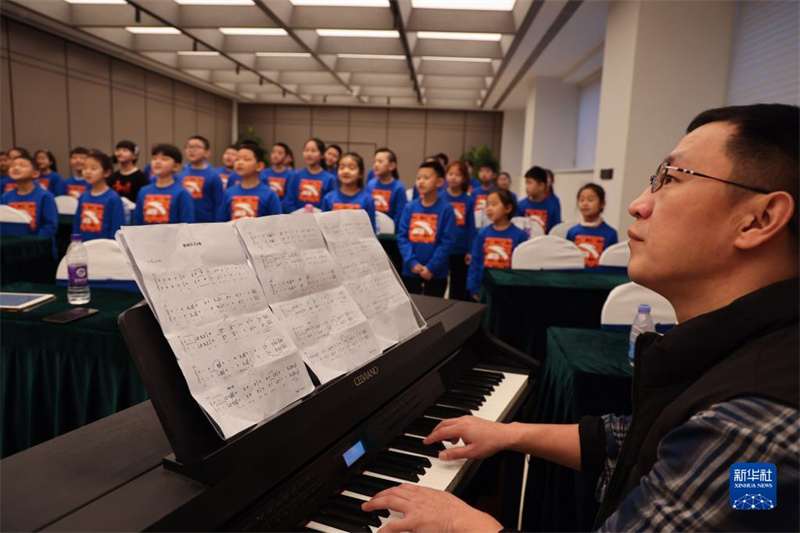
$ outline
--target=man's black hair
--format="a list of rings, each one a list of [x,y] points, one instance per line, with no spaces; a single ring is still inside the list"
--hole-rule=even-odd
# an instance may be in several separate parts
[[[434,170],[438,177],[445,178],[445,170],[439,162],[431,161],[427,161],[429,162],[424,162],[420,164],[419,168],[430,168]]]
[[[180,149],[173,145],[165,143],[161,143],[153,146],[151,152],[151,156],[160,155],[158,154],[164,155],[171,158],[178,164],[182,164],[182,155]]]

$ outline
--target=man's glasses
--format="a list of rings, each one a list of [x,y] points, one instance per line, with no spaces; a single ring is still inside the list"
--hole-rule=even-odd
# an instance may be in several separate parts
[[[754,187],[731,181],[706,175],[698,172],[673,166],[668,166],[666,161],[661,163],[654,174],[650,177],[651,193],[655,193],[662,188],[666,181],[670,170],[683,173],[724,183],[742,188],[754,192],[762,194],[768,194],[772,192],[762,188]]]

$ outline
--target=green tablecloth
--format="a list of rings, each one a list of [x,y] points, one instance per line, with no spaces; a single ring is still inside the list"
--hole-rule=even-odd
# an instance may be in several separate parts
[[[0,284],[6,284],[21,281],[26,281],[40,283],[53,283],[55,279],[56,264],[53,255],[53,243],[51,238],[32,236],[3,236],[0,240]]]
[[[74,215],[59,215],[59,223],[56,238],[56,247],[59,260],[60,259],[65,256],[67,248],[70,243],[70,238],[72,233]]]
[[[530,271],[485,269],[480,301],[489,305],[485,318],[486,328],[501,340],[539,359],[546,353],[546,329],[552,326],[592,328],[599,328],[602,307],[610,291],[615,287],[630,281],[626,274],[608,273],[548,271]]]
[[[549,328],[547,332],[547,354],[542,370],[532,423],[577,423],[583,415],[631,414],[631,381],[633,373],[627,358],[628,333],[566,328]],[[523,519],[523,531],[586,531],[590,529],[598,508],[594,498],[594,487],[579,473],[544,461],[531,459]]]
[[[396,235],[392,234],[385,234],[381,235],[378,235],[378,239],[392,262],[398,274],[402,274],[402,257],[398,248]]]
[[[49,293],[56,294],[57,300],[24,313],[0,312],[0,427],[2,434],[0,457],[7,456],[148,399],[147,393],[139,377],[117,325],[117,315],[142,299],[141,295],[128,292],[92,289],[92,300],[86,307],[98,308],[101,313],[64,325],[43,323],[40,318],[71,308],[66,299],[66,288],[40,284],[16,283],[2,287],[2,291]]]

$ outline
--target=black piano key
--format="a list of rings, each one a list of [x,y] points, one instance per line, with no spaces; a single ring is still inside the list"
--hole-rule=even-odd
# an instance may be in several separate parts
[[[354,509],[355,510],[361,511],[364,502],[366,501],[341,494],[338,494],[331,499],[331,501],[339,505]],[[379,516],[386,517],[390,517],[390,511],[385,509],[384,509],[374,511],[371,513]]]
[[[468,410],[477,410],[481,407],[478,402],[445,394],[440,397],[436,402],[437,405],[443,405]]]
[[[493,392],[494,388],[490,386],[483,385],[458,381],[451,389],[455,391],[464,390],[471,393],[480,394],[488,396]]]
[[[425,458],[426,457],[413,456],[406,454],[388,450],[384,450],[377,456],[380,457],[390,458],[398,462],[405,462],[413,465],[417,465],[423,468],[430,468],[432,465],[429,459]]]
[[[346,489],[350,491],[372,497],[379,492],[400,485],[400,483],[363,474],[359,474],[353,478],[353,479]]]
[[[429,445],[423,444],[422,439],[405,435],[396,438],[389,446],[390,447],[413,453],[417,453],[425,456],[438,458],[438,453],[446,448],[440,443],[436,443]]]
[[[471,415],[472,413],[467,410],[434,405],[428,408],[424,412],[424,414],[429,417],[445,419],[454,418]]]
[[[355,510],[329,502],[320,512],[324,514],[328,514],[341,517],[342,518],[365,525],[380,527],[382,523],[377,515],[373,515],[360,510]]]
[[[495,372],[490,371],[476,370],[469,370],[462,375],[466,376],[477,377],[494,380],[497,384],[503,381],[505,377],[503,374]]]
[[[419,426],[428,428],[431,431],[442,422],[440,421],[442,420],[425,417],[416,418],[412,423]]]
[[[372,461],[381,464],[386,464],[390,466],[394,466],[396,468],[404,468],[411,472],[421,475],[425,475],[425,465],[415,461],[407,461],[401,458],[399,459],[394,457],[394,455],[405,455],[398,453],[394,453],[391,455],[383,455],[391,452],[386,451],[381,453]],[[404,456],[411,458],[412,460],[417,458],[407,455]]]
[[[419,476],[410,469],[406,467],[396,466],[382,462],[373,460],[366,468],[367,471],[415,483],[419,482]]]
[[[469,385],[476,388],[484,390],[486,392],[494,392],[494,385],[488,382],[483,381],[478,379],[467,377],[461,377],[457,383],[460,384]]]
[[[319,512],[311,517],[311,520],[318,523],[326,525],[348,532],[359,532],[372,533],[372,531],[367,524],[363,524],[338,516]]]
[[[462,397],[465,399],[476,401],[482,404],[485,402],[486,396],[485,394],[476,392],[469,392],[468,390],[452,388],[445,393],[451,395],[455,397]]]

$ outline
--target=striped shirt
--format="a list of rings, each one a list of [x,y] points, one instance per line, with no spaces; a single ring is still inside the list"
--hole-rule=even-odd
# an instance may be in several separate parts
[[[761,462],[774,463],[778,471],[777,506],[789,506],[793,517],[798,518],[797,488],[799,484],[800,431],[798,409],[756,397],[744,397],[716,404],[692,416],[689,420],[666,435],[659,444],[657,462],[636,488],[625,498],[619,508],[602,525],[598,531],[692,530],[697,531],[721,530],[725,531],[761,529],[774,530],[772,511],[736,511],[729,503],[729,469],[736,462],[756,463]],[[603,419],[605,429],[606,453],[604,469],[598,482],[597,495],[599,501],[603,500],[631,421],[631,417],[606,415]]]

